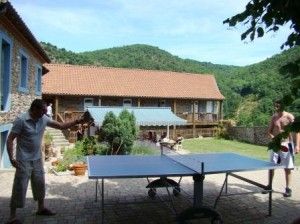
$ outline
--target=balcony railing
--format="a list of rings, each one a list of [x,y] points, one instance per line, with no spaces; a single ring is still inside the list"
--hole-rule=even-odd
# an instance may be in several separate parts
[[[196,113],[195,112],[194,117],[196,123],[209,124],[218,122],[219,120],[218,114],[210,113]],[[188,123],[193,123],[193,114],[191,113],[177,113],[176,115],[186,120],[187,120]]]

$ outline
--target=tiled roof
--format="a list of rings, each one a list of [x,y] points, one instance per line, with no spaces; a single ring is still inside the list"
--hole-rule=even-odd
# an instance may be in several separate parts
[[[39,43],[22,19],[14,8],[9,1],[0,1],[0,21],[5,19],[6,18],[19,32],[21,36],[22,34],[24,38],[32,45],[34,50],[41,56],[44,61],[45,62],[50,63],[50,60],[48,56],[43,49]]]
[[[43,85],[42,90],[43,94],[58,95],[74,95],[97,96],[107,96],[161,98],[194,99],[224,99],[217,86],[214,76],[208,75],[172,72],[168,71],[159,71],[134,69],[114,68],[90,66],[85,66],[58,64],[44,64],[49,71],[43,78]]]

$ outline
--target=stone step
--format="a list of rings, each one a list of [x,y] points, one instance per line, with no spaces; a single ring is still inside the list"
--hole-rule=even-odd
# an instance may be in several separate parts
[[[53,138],[53,142],[58,143],[70,143],[65,139],[63,139],[59,138],[61,139],[57,138]]]
[[[66,140],[65,136],[63,135],[56,135],[58,134],[54,135],[51,133],[50,134],[54,137],[52,138],[61,139],[65,139]]]
[[[53,147],[57,148],[58,147],[62,148],[63,147],[67,147],[71,144],[69,142],[65,143],[54,142],[53,145]]]
[[[67,147],[71,144],[69,142],[65,137],[61,130],[48,127],[46,129],[47,133],[48,132],[53,136],[53,140],[52,145],[55,147]]]
[[[71,144],[67,141],[59,141],[53,140],[53,144],[52,142],[53,147],[66,147],[70,145]]]
[[[58,129],[51,129],[53,128],[49,129],[51,128],[46,128],[46,131],[52,134],[57,134],[58,135],[62,134],[62,131]]]

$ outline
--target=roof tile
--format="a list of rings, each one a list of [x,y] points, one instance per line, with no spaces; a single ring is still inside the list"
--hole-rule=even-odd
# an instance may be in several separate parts
[[[224,99],[218,88],[216,81],[213,75],[196,74],[165,71],[160,71],[136,69],[114,68],[104,67],[58,64],[44,64],[49,71],[43,78],[43,94],[58,95],[77,95],[100,96],[142,97],[189,99]]]

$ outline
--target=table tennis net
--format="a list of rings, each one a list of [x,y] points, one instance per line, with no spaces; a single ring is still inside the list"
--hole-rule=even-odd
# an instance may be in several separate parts
[[[162,156],[165,156],[170,159],[183,166],[196,172],[200,174],[204,172],[204,161],[202,161],[194,157],[189,155],[181,154],[175,151],[164,147],[162,150]]]

